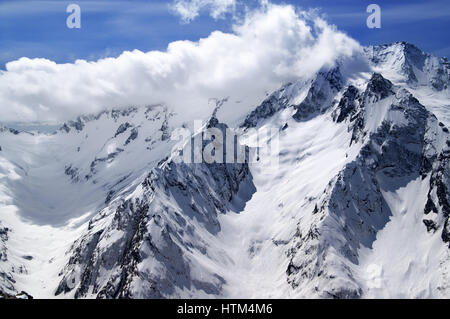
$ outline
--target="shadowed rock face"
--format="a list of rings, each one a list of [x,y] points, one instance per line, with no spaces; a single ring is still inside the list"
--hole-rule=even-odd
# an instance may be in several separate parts
[[[13,277],[11,273],[7,271],[3,271],[0,268],[0,293],[3,293],[6,297],[7,293],[14,293],[15,291],[14,285],[16,282]],[[4,263],[8,261],[8,252],[7,248],[8,234],[11,230],[7,227],[3,227],[0,221],[0,263]]]
[[[247,116],[241,127],[246,128],[251,128],[255,127],[265,119],[269,119],[278,112],[292,106],[295,110],[294,118],[298,121],[305,121],[324,112],[332,106],[333,99],[337,92],[341,90],[344,81],[338,66],[330,70],[324,70],[318,73],[314,80],[310,81],[304,81],[301,83],[290,83],[285,85],[280,89],[272,94],[259,106]],[[308,87],[306,98],[299,105],[293,104],[292,98],[295,97],[295,91],[299,91],[297,87],[299,84],[303,86],[301,89]]]
[[[0,243],[2,244],[0,247],[1,247],[0,254],[0,260],[5,261],[7,260],[6,248],[5,244],[8,239],[8,235],[9,229],[4,227],[3,228],[0,222]]]
[[[23,291],[17,294],[13,295],[5,293],[0,291],[0,299],[33,299],[33,297],[25,292],[23,292]]]
[[[338,111],[338,115],[334,114],[334,117],[335,121],[339,123],[343,121],[350,116],[352,116],[355,114],[357,106],[356,104],[359,91],[354,86],[350,85],[346,90],[343,95],[343,98],[340,100],[337,111]]]
[[[322,113],[332,107],[334,96],[342,89],[343,81],[344,81],[340,72],[339,67],[337,67],[329,71],[323,71],[319,73],[316,79],[313,83],[306,97],[303,102],[295,106],[296,112],[293,117],[298,121],[303,121]]]
[[[293,84],[288,84],[272,94],[259,106],[247,116],[244,122],[241,127],[245,128],[249,128],[256,127],[261,120],[269,118],[275,114],[279,111],[285,108],[290,106],[289,99],[287,95],[288,87]]]

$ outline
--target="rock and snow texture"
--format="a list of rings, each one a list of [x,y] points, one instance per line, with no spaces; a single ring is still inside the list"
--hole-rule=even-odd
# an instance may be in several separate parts
[[[450,135],[449,64],[447,60],[432,57],[407,42],[366,48],[368,69],[357,71],[338,61],[335,66],[321,71],[314,77],[283,85],[242,120],[236,132],[251,142],[259,130],[280,133],[267,139],[278,139],[279,153],[260,153],[278,161],[277,169],[268,169],[266,157],[250,163],[186,163],[175,160],[180,151],[170,137],[172,130],[182,125],[182,119],[164,106],[133,108],[81,117],[65,124],[55,133],[22,132],[7,128],[0,128],[0,291],[12,295],[25,291],[36,297],[79,298],[199,298],[208,297],[287,298],[433,298],[450,298]],[[227,128],[216,111],[203,128],[212,127],[224,132]],[[236,142],[248,159],[252,145],[241,146]],[[226,108],[226,98],[219,103]]]
[[[337,114],[347,113],[343,121],[348,122],[352,132],[351,142],[361,144],[357,156],[344,167],[315,202],[313,213],[315,221],[310,225],[300,222],[291,254],[291,261],[288,268],[289,281],[295,288],[304,289],[302,285],[312,283],[311,294],[315,290],[320,294],[338,298],[359,297],[372,292],[364,287],[373,284],[361,272],[370,271],[371,264],[362,269],[360,250],[371,249],[383,235],[381,231],[389,223],[406,223],[410,220],[397,220],[398,214],[412,214],[422,230],[408,225],[395,225],[412,237],[406,241],[415,241],[419,234],[429,232],[431,239],[426,236],[422,240],[437,240],[441,245],[439,250],[426,253],[431,255],[437,264],[446,263],[448,256],[448,236],[447,189],[449,185],[442,168],[448,172],[447,158],[450,152],[447,133],[441,130],[435,117],[424,108],[412,95],[402,88],[396,88],[379,74],[374,74],[367,85],[365,91],[355,95],[354,88],[350,87],[339,104]],[[439,293],[439,277],[431,282],[410,291],[410,297],[424,297]],[[418,254],[411,258],[405,272],[416,272],[416,280],[422,270],[432,266]],[[434,193],[435,184],[441,185],[446,190],[441,199],[431,195],[430,201],[433,211],[427,211],[425,192]],[[372,267],[377,267],[381,273],[395,272],[394,267],[405,267],[401,263],[384,265],[374,263]],[[413,184],[420,185],[418,190],[403,197],[397,193]],[[397,291],[383,291],[380,286],[381,293],[403,296],[408,295],[400,285]],[[388,253],[391,248],[389,244],[381,249]],[[425,216],[432,213],[431,220]],[[395,235],[389,239],[395,241]],[[421,247],[419,241],[415,247]],[[417,199],[422,194],[422,200]]]
[[[450,76],[450,63],[446,57],[439,58],[423,52],[415,46],[406,42],[401,42],[390,45],[385,45],[370,47],[365,50],[367,56],[375,71],[381,73],[387,78],[393,82],[408,88],[421,103],[432,111],[446,126],[450,126],[450,90],[449,86]]]
[[[142,298],[183,297],[206,297],[210,295],[219,295],[225,280],[208,263],[223,262],[224,257],[218,246],[211,248],[211,238],[221,231],[218,215],[240,208],[241,199],[238,193],[245,194],[245,186],[252,183],[248,163],[238,164],[194,164],[176,163],[171,159],[167,159],[151,172],[133,193],[126,197],[115,200],[89,223],[88,231],[76,242],[71,250],[72,256],[63,271],[64,276],[55,294],[74,293],[74,297],[84,297],[115,298],[119,297]],[[227,128],[218,123],[214,127]]]

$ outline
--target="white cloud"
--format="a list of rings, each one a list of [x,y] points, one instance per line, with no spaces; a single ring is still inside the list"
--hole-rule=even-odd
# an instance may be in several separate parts
[[[173,5],[171,7],[174,12],[181,17],[182,20],[187,23],[195,19],[199,14],[201,10],[209,10],[211,17],[217,19],[222,16],[226,13],[235,10],[236,4],[236,0],[175,0]]]
[[[0,71],[0,121],[6,122],[11,121],[64,121],[85,113],[94,113],[107,108],[135,105],[149,105],[163,102],[187,118],[209,115],[213,106],[208,104],[208,99],[228,97],[234,101],[244,101],[233,113],[246,112],[260,102],[266,91],[277,89],[281,84],[299,77],[311,75],[326,65],[331,65],[338,57],[349,57],[359,53],[360,47],[356,42],[323,21],[304,12],[297,12],[294,7],[286,5],[268,5],[247,15],[243,22],[235,25],[232,33],[215,32],[197,42],[179,41],[171,43],[166,52],[154,51],[145,53],[137,50],[123,53],[118,58],[107,58],[92,62],[79,60],[74,63],[58,64],[49,60],[23,58],[6,64],[6,71]]]

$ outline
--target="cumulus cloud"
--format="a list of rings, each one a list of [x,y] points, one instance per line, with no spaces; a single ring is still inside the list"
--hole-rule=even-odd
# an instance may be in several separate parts
[[[135,105],[149,105],[163,103],[176,112],[182,114],[187,118],[199,118],[211,113],[212,107],[208,102],[211,98],[229,97],[233,101],[243,101],[234,105],[233,114],[243,114],[262,101],[266,93],[276,89],[282,84],[300,77],[311,75],[324,66],[331,66],[337,58],[348,58],[359,54],[360,48],[358,43],[317,17],[298,11],[291,5],[266,5],[260,9],[250,12],[243,21],[234,25],[233,32],[227,33],[216,31],[196,42],[188,41],[171,42],[166,51],[141,52],[137,50],[124,52],[117,58],[107,58],[93,62],[78,60],[74,63],[58,64],[49,60],[23,58],[6,64],[6,71],[0,71],[0,121],[28,122],[33,121],[64,121],[82,114],[98,112],[106,108],[114,108]]]
[[[223,15],[228,12],[232,12],[236,7],[236,0],[175,0],[174,4],[171,7],[174,12],[181,17],[184,22],[187,23],[195,19],[199,15],[201,10],[209,10],[211,17],[217,19]]]

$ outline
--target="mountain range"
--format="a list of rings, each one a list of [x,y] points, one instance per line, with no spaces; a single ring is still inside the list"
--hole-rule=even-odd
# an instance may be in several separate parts
[[[431,56],[406,42],[364,48],[364,68],[349,61],[339,61],[308,78],[301,76],[269,95],[234,127],[221,118],[221,110],[227,107],[228,99],[216,99],[214,113],[205,115],[204,124],[180,142],[172,138],[179,128],[190,128],[190,124],[165,105],[131,107],[78,117],[50,133],[44,124],[31,130],[7,125],[0,127],[0,294],[4,296],[31,296],[39,298],[450,298],[450,134],[450,64],[447,59]],[[231,142],[235,148],[241,147],[246,159],[257,153],[253,161],[197,163],[176,159],[196,137],[204,137],[209,128],[224,133],[231,129],[238,137]],[[254,140],[276,141],[276,151],[255,150]],[[202,151],[209,146],[204,142],[199,145]]]

